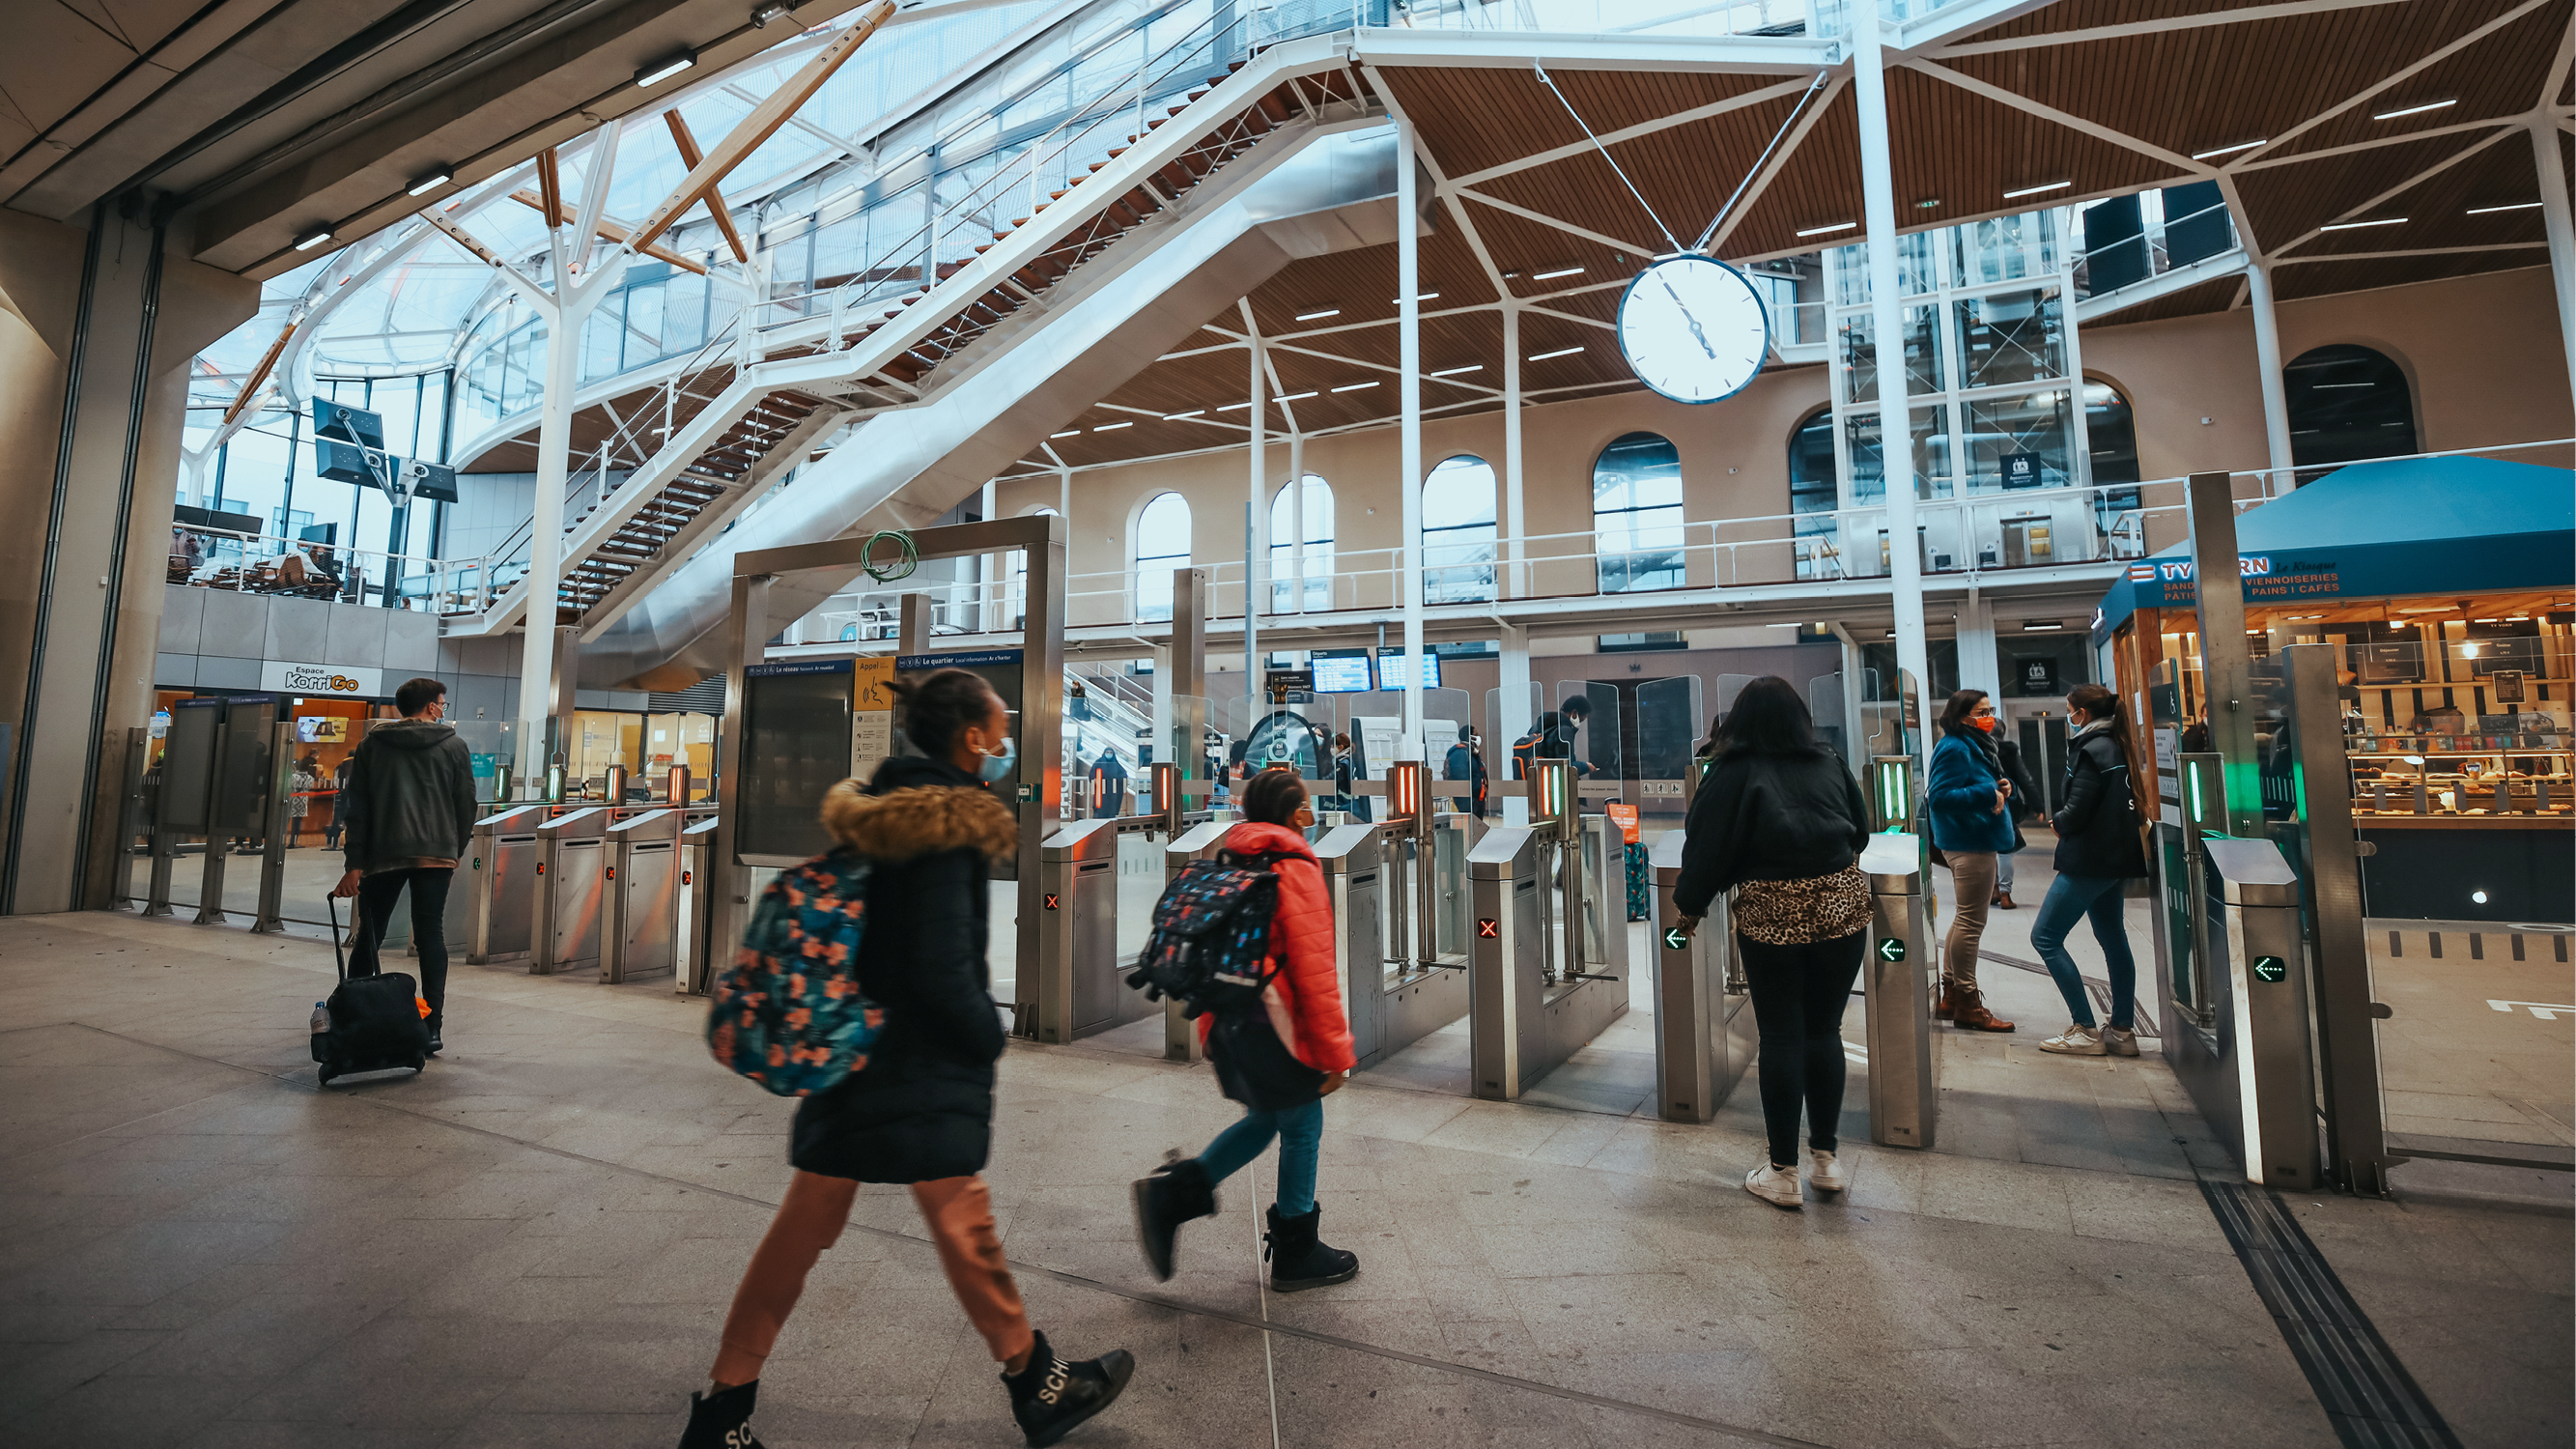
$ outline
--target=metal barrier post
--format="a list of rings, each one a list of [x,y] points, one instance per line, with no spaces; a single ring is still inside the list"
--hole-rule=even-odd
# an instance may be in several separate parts
[[[146,831],[148,805],[144,783],[149,758],[150,730],[146,727],[130,727],[121,796],[119,841],[112,882],[111,909],[121,911],[133,897],[133,867],[136,839]]]
[[[1470,946],[1470,1026],[1473,1096],[1490,1100],[1514,1100],[1521,1094],[1524,1064],[1538,1055],[1531,1040],[1541,1013],[1546,946],[1539,906],[1539,859],[1546,826],[1502,825],[1490,828],[1468,857],[1474,928]]]
[[[1922,889],[1922,846],[1918,836],[1883,832],[1870,838],[1859,861],[1872,889],[1873,915],[1863,964],[1871,1141],[1881,1145],[1927,1149],[1934,1146],[1938,1107],[1937,1058],[1931,1033],[1933,953],[1930,949]]]
[[[1749,999],[1735,962],[1730,903],[1723,893],[1712,901],[1692,934],[1684,936],[1673,894],[1681,869],[1684,831],[1668,829],[1649,850],[1656,887],[1656,973],[1654,987],[1658,1111],[1663,1120],[1690,1123],[1710,1122],[1727,1101],[1759,1049]]]
[[[719,824],[712,811],[699,818],[694,812],[683,812],[687,822],[678,835],[674,943],[674,990],[679,995],[707,995],[717,962],[723,957],[722,943],[710,939],[716,871],[711,868]]]
[[[1193,862],[1214,857],[1235,822],[1219,819],[1199,822],[1172,839],[1165,846],[1166,885]],[[1203,1054],[1196,1022],[1184,1016],[1180,1003],[1167,999],[1163,1004],[1165,1025],[1164,1054],[1166,1060],[1185,1062],[1201,1061]]]
[[[1111,817],[1069,822],[1041,845],[1039,866],[1041,917],[1034,982],[1022,981],[1019,995],[1036,1003],[1035,1039],[1059,1045],[1148,1013],[1155,1008],[1123,986],[1117,948],[1117,821]]]
[[[499,810],[476,823],[467,860],[471,898],[467,937],[467,962],[478,966],[525,959],[530,953],[534,922],[538,829],[547,818],[548,808],[540,803]]]
[[[1382,855],[1377,827],[1366,824],[1346,824],[1329,829],[1314,845],[1333,912],[1336,965],[1359,1068],[1373,1066],[1384,1052],[1386,954],[1382,937],[1380,887]]]
[[[225,919],[223,892],[231,836],[249,837],[263,828],[273,790],[271,753],[275,702],[274,696],[234,696],[223,702],[223,722],[216,731],[207,826],[207,847],[197,924],[222,924]]]
[[[601,950],[606,830],[612,820],[611,811],[598,806],[567,810],[537,828],[536,908],[529,973],[549,975],[596,960]]]
[[[2227,1123],[2203,1109],[2222,1130],[2235,1126],[2247,1180],[2302,1192],[2317,1187],[2321,1179],[2313,1046],[2309,1028],[2308,974],[2303,947],[2299,882],[2295,872],[2270,840],[2223,838],[2204,842],[2217,915],[2203,924],[2210,970],[2224,970],[2232,998],[2228,1015],[2230,1038],[2221,1049],[2233,1057],[2238,1091],[2236,1122]]]
[[[268,759],[271,775],[264,814],[261,866],[254,921],[249,930],[255,934],[282,934],[286,928],[281,913],[291,807],[294,796],[293,722],[279,720],[269,725],[271,736]]]
[[[614,985],[672,968],[676,959],[675,940],[678,830],[685,817],[681,811],[663,808],[646,811],[607,827],[603,879],[608,921],[600,945],[600,981]]]

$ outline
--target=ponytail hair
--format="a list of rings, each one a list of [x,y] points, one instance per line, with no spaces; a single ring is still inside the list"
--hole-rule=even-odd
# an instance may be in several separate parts
[[[2069,708],[2082,710],[2092,719],[2106,719],[2111,722],[2109,731],[2131,769],[2136,770],[2140,756],[2129,720],[2116,693],[2102,684],[2088,683],[2074,687],[2067,696]]]

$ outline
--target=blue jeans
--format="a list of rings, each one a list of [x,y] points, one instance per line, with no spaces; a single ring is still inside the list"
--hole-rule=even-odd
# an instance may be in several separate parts
[[[2090,916],[2093,933],[2105,956],[2113,1000],[2111,1024],[2125,1031],[2134,1027],[2135,964],[2125,935],[2123,881],[2118,878],[2090,878],[2061,875],[2054,881],[2035,918],[2029,937],[2067,1003],[2072,1023],[2089,1027],[2097,1024],[2077,965],[2064,947],[2065,939],[2079,918]]]
[[[1315,1210],[1314,1190],[1323,1117],[1321,1099],[1277,1112],[1248,1111],[1244,1117],[1218,1135],[1198,1157],[1212,1184],[1223,1181],[1259,1155],[1275,1136],[1280,1144],[1276,1208],[1283,1218],[1300,1217]]]

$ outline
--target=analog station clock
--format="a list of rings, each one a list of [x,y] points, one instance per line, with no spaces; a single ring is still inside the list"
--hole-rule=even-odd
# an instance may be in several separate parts
[[[1661,395],[1679,402],[1697,404],[1718,401],[1742,389],[1759,373],[1768,352],[1769,334],[1766,310],[1749,281],[1737,269],[1705,256],[1687,255],[1654,262],[1631,282],[1619,304],[1616,327],[1622,348],[1637,378]]]

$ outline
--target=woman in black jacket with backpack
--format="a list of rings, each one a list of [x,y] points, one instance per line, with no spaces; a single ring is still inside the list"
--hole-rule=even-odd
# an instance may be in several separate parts
[[[922,756],[888,758],[864,790],[847,780],[828,791],[821,816],[839,848],[871,862],[855,975],[864,998],[884,1011],[878,1034],[861,1068],[798,1104],[791,1137],[789,1188],[736,1293],[706,1394],[695,1395],[681,1449],[758,1449],[748,1427],[763,1365],[818,1256],[837,1240],[861,1182],[908,1184],[957,1299],[999,1363],[1015,1417],[1029,1445],[1049,1446],[1116,1399],[1134,1368],[1126,1350],[1079,1362],[1063,1361],[1031,1327],[997,1235],[982,1171],[989,1153],[996,1062],[1007,1044],[988,985],[988,861],[1017,851],[1018,823],[986,786],[1009,776],[1014,753],[1004,703],[978,675],[946,668],[895,689],[905,705],[903,733]]]
[[[1720,893],[1734,889],[1733,916],[1760,1036],[1759,1083],[1770,1153],[1745,1179],[1746,1191],[1785,1210],[1801,1208],[1798,1133],[1802,1106],[1807,1120],[1811,1184],[1823,1192],[1840,1192],[1848,1180],[1836,1156],[1846,1069],[1839,1024],[1861,964],[1872,903],[1857,857],[1867,838],[1867,810],[1857,782],[1835,754],[1816,743],[1807,706],[1787,681],[1767,675],[1746,685],[1715,737],[1718,751],[1692,802],[1674,901],[1688,933]]]
[[[2030,939],[2069,1006],[2071,1024],[2063,1033],[2040,1044],[2043,1050],[2057,1054],[2138,1056],[2134,1035],[2135,964],[2124,932],[2125,881],[2148,874],[2130,768],[2136,754],[2115,693],[2103,685],[2086,683],[2067,696],[2071,736],[2064,806],[2052,820],[2059,837],[2054,859],[2056,877],[2032,925]],[[2097,1027],[2081,973],[2063,943],[2078,919],[2088,917],[2103,953],[2112,993],[2112,1021]]]

